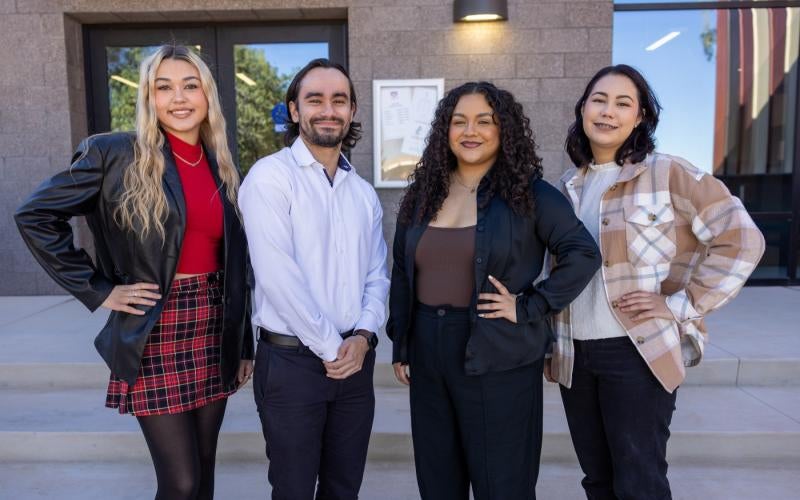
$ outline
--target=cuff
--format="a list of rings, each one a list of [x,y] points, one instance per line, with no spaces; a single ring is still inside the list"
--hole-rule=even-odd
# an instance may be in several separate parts
[[[666,297],[666,305],[671,311],[675,319],[679,323],[684,323],[695,320],[701,319],[702,315],[697,312],[693,306],[684,288],[675,293]]]
[[[311,347],[312,352],[313,352],[324,361],[332,362],[336,360],[338,356],[338,350],[342,342],[342,337],[335,332],[327,337],[329,338],[323,340]]]
[[[380,328],[378,320],[373,312],[368,310],[363,310],[361,315],[353,329],[356,330],[363,329],[377,334]]]

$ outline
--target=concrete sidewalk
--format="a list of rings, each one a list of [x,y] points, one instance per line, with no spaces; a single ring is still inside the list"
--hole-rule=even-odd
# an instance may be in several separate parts
[[[0,297],[0,443],[0,499],[28,500],[41,498],[106,499],[110,490],[126,492],[119,498],[148,498],[154,494],[154,478],[145,443],[134,419],[103,408],[108,372],[91,343],[107,316],[102,310],[92,314],[71,297]],[[680,389],[669,448],[670,474],[675,499],[706,499],[795,498],[800,476],[800,287],[745,288],[733,302],[707,319],[711,337],[703,364],[688,371],[687,383]],[[390,362],[390,343],[383,332],[376,367],[376,414],[362,499],[417,499],[413,468],[407,390],[392,381]],[[217,482],[228,498],[266,494],[264,445],[249,386],[230,399],[220,440]],[[538,489],[540,498],[582,499],[579,470],[570,441],[557,388],[546,383],[542,467]]]

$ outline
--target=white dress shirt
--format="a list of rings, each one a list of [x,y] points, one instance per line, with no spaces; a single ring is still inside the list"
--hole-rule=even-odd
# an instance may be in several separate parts
[[[606,292],[602,274],[602,270],[598,270],[590,282],[573,302],[570,309],[572,325],[573,338],[577,340],[589,340],[627,336],[627,332],[613,314]],[[620,166],[613,161],[602,165],[589,164],[576,214],[599,246],[601,200],[606,191],[615,183],[621,170]]]
[[[302,139],[298,138],[292,146],[257,161],[242,183],[238,196],[256,281],[252,317],[254,325],[278,333],[295,336],[324,361],[335,361],[342,339],[340,333],[353,329],[363,329],[376,333],[385,320],[385,306],[389,285],[386,263],[387,250],[382,231],[382,208],[374,188],[357,174],[345,157],[341,156],[333,182],[329,181],[323,165],[316,161]]]

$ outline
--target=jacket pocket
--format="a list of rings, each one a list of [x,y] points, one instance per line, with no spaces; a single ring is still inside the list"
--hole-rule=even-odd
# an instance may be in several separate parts
[[[676,255],[674,213],[670,204],[655,204],[651,205],[633,205],[623,207],[624,211],[628,262],[635,267],[654,266],[671,262]]]

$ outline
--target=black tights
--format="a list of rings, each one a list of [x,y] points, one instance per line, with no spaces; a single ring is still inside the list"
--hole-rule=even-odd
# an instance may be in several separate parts
[[[202,407],[182,413],[137,417],[147,443],[156,472],[158,487],[155,500],[212,500],[214,491],[214,472],[217,441],[225,410],[227,399],[223,398]]]

